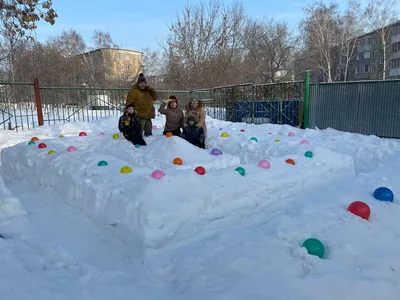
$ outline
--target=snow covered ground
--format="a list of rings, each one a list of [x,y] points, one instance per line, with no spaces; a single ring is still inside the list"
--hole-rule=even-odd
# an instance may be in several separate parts
[[[162,136],[163,117],[155,120],[154,136],[148,139],[148,146],[137,148],[123,139],[112,139],[118,116],[110,116],[98,121],[51,125],[19,133],[2,131],[0,135],[1,161],[0,194],[0,276],[0,299],[26,299],[61,300],[156,299],[275,300],[332,299],[395,300],[400,299],[400,224],[398,220],[400,208],[397,196],[400,192],[400,141],[327,130],[302,130],[288,126],[230,123],[208,118],[207,150],[197,149],[180,138]],[[346,207],[355,200],[365,201],[372,210],[368,221],[349,213]],[[302,243],[309,238],[317,238],[325,245],[325,254],[322,259],[308,254]],[[372,195],[375,189],[381,186],[389,187],[395,194],[394,202],[377,201]],[[164,170],[165,176],[158,180],[151,177],[154,170]],[[270,169],[258,167],[259,160],[269,160]],[[212,148],[219,148],[223,154],[217,157],[209,153]],[[193,170],[200,165],[207,172],[201,176]],[[131,167],[132,173],[119,173],[123,166]],[[182,159],[184,165],[175,165],[171,162],[177,157]],[[27,145],[32,136],[40,139],[33,144]],[[244,176],[235,170],[238,166],[245,170]],[[295,165],[285,163],[286,159],[294,159]],[[67,152],[69,146],[75,146],[77,151]],[[98,166],[99,161],[106,161],[108,166]],[[39,143],[45,143],[47,148],[38,148]],[[308,151],[312,152],[312,158],[303,155]],[[229,137],[220,137],[222,132],[227,132]],[[86,132],[88,136],[79,136],[79,132]]]

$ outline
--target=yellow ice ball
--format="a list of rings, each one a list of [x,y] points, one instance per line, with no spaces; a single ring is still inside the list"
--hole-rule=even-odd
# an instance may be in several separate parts
[[[226,132],[222,132],[220,136],[223,137],[229,137],[229,134]]]
[[[122,168],[121,166],[120,173],[130,173],[132,172],[132,168],[128,166],[123,166]]]

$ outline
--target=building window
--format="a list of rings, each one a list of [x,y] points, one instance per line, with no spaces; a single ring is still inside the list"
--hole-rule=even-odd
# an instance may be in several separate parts
[[[400,51],[400,42],[395,42],[397,43],[393,43],[390,47],[390,50],[392,53]]]
[[[366,38],[361,38],[359,43],[360,43],[361,46],[366,45],[370,45],[371,43],[371,37],[364,37]]]
[[[122,67],[119,63],[117,66],[118,71],[119,70],[123,69],[122,68]]]
[[[125,60],[128,61],[130,60],[130,56],[129,55],[125,55]]]
[[[119,60],[121,58],[120,54],[116,54],[115,57],[115,59]]]
[[[131,69],[131,65],[126,65],[125,67],[126,71],[129,71]]]
[[[371,67],[371,73],[376,73],[377,71],[377,67],[374,63]]]
[[[383,79],[383,71],[380,71],[378,75],[379,80],[380,79]]]
[[[392,69],[396,69],[400,68],[400,58],[396,58],[398,59],[393,59],[389,61],[389,68]]]
[[[356,72],[354,73],[359,74],[365,73],[365,66],[363,65],[358,66],[356,68]]]
[[[376,59],[376,53],[374,50],[372,53],[372,58],[375,59]]]
[[[391,34],[392,36],[399,35],[400,33],[400,26],[396,26],[398,27],[393,27],[391,30]]]
[[[357,67],[356,66],[355,73],[356,74],[370,73],[372,68],[371,69],[371,65],[361,65]]]

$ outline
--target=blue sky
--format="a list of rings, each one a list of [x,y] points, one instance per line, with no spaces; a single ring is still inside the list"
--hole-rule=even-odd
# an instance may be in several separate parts
[[[107,1],[89,0],[53,0],[53,5],[59,16],[54,26],[39,22],[36,38],[41,42],[52,36],[59,35],[63,30],[74,29],[82,35],[86,42],[90,46],[93,30],[109,31],[116,44],[123,48],[141,50],[146,47],[153,49],[159,48],[159,43],[163,41],[168,33],[168,26],[177,16],[188,3],[196,3],[200,1],[178,0],[169,1],[155,0],[148,1],[124,0]],[[302,8],[314,0],[243,0],[244,7],[248,15],[254,18],[267,18],[272,16],[279,20],[285,21],[291,26],[295,28],[302,17]],[[232,4],[233,0],[225,0],[224,4]]]

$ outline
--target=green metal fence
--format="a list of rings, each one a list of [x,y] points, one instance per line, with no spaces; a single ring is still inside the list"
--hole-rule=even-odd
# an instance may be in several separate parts
[[[288,82],[257,85],[249,84],[221,87],[214,89],[216,106],[225,108],[225,120],[233,122],[242,122],[258,124],[268,123],[281,124],[286,124],[299,127],[302,126],[303,121],[304,81],[297,81],[295,82]]]
[[[88,121],[97,120],[110,115],[121,115],[121,109],[124,105],[129,89],[120,88],[112,89],[76,87],[39,87],[37,80],[33,83],[0,83],[0,125],[2,129],[21,130],[30,129],[41,125],[38,121],[38,114],[43,113],[43,124],[47,125],[65,122]],[[166,99],[171,95],[176,95],[183,110],[191,98],[196,98],[202,100],[206,107],[207,115],[217,119],[235,122],[243,122],[260,124],[270,122],[278,124],[289,124],[295,126],[301,126],[302,120],[303,82],[288,82],[286,83],[257,85],[251,84],[246,84],[188,91],[157,90],[160,100]],[[160,103],[156,101],[155,105],[157,110]],[[42,110],[36,109],[39,104]]]
[[[129,90],[120,88],[114,89],[91,88],[77,87],[41,87],[37,86],[33,83],[10,83],[4,82],[0,84],[0,129],[19,131],[31,129],[40,125],[38,119],[38,113],[43,112],[43,124],[47,125],[59,123],[97,120],[110,115],[120,115],[123,107],[125,104],[127,94]],[[176,95],[180,101],[180,104],[183,108],[190,100],[190,91],[159,90],[157,92],[160,100],[166,99],[171,95]],[[157,110],[160,103],[158,100],[155,104],[157,115]],[[41,110],[37,110],[37,103],[40,103]],[[35,89],[39,93],[35,96]]]
[[[0,128],[10,130],[23,130],[32,128],[35,123],[37,124],[37,112],[34,91],[34,83],[10,83],[4,82],[0,84]]]
[[[159,99],[166,99],[171,95],[177,95],[182,109],[193,98],[201,99],[205,103],[207,114],[213,118],[234,122],[286,124],[299,127],[324,129],[329,127],[339,130],[364,134],[371,134],[383,137],[400,138],[400,80],[345,82],[310,84],[309,72],[306,72],[304,81],[257,85],[245,84],[189,91],[158,90]],[[21,131],[39,126],[38,114],[43,113],[43,124],[97,120],[109,115],[120,115],[129,89],[71,88],[39,87],[36,79],[34,83],[0,83],[0,129]],[[38,103],[42,109],[37,109]],[[156,108],[160,104],[156,101]]]
[[[85,88],[62,88],[48,87],[40,89],[42,107],[44,108],[45,124],[52,124],[62,122],[88,121],[100,119],[109,115],[119,115],[125,105],[126,99],[129,89],[125,89],[121,88],[113,89]],[[176,95],[183,105],[189,101],[191,93],[183,91],[170,91],[162,90],[157,92],[160,100],[166,99],[171,95]],[[158,109],[159,101],[154,104]],[[156,108],[157,115],[158,113]]]
[[[400,80],[383,80],[378,81],[364,81],[310,84],[310,128],[318,127],[319,129],[332,128],[342,131],[392,138],[400,138]]]

